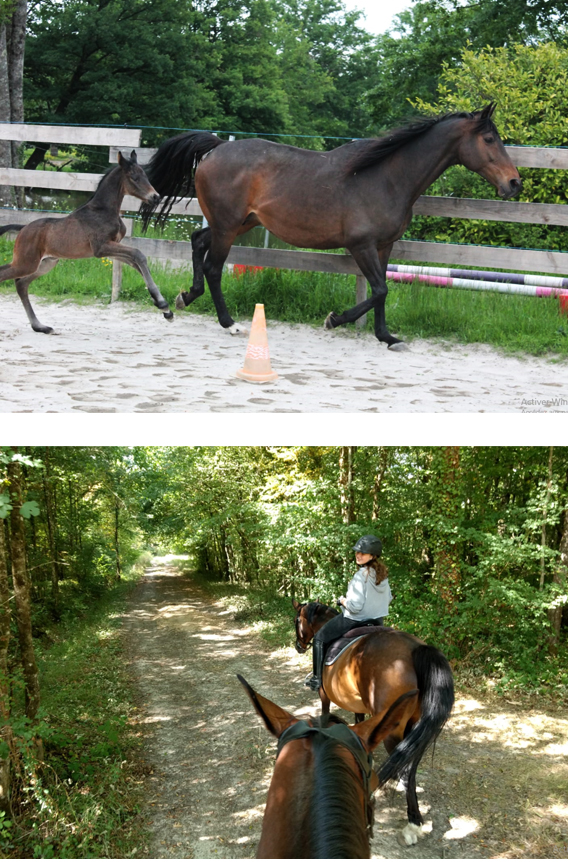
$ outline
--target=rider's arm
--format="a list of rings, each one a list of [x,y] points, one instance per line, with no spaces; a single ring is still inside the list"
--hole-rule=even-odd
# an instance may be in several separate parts
[[[363,569],[360,569],[352,579],[348,587],[345,600],[343,604],[346,609],[350,613],[360,613],[365,604],[367,580]]]

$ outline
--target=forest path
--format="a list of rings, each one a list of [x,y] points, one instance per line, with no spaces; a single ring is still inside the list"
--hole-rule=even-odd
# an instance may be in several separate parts
[[[132,595],[124,621],[127,655],[141,697],[140,722],[145,729],[147,775],[143,819],[152,839],[140,855],[150,858],[252,858],[259,838],[263,809],[275,757],[275,743],[255,714],[235,674],[241,673],[257,691],[297,715],[318,713],[319,701],[302,684],[312,658],[298,655],[292,647],[273,651],[250,627],[234,622],[232,612],[200,591],[168,558],[155,559]],[[564,802],[566,721],[563,716],[524,710],[501,701],[492,704],[459,693],[453,714],[437,744],[434,760],[427,754],[418,775],[420,802],[428,833],[413,847],[402,847],[397,839],[406,820],[404,795],[390,787],[377,796],[373,858],[567,858],[564,843]],[[383,748],[377,750],[376,763],[385,758]]]
[[[566,365],[544,358],[507,356],[487,345],[453,345],[414,339],[406,352],[390,352],[369,333],[355,334],[347,330],[329,332],[306,325],[268,322],[268,337],[272,367],[280,376],[275,382],[261,385],[237,379],[234,373],[243,366],[248,338],[229,336],[211,316],[192,314],[178,315],[170,325],[157,310],[140,310],[127,303],[79,305],[68,300],[56,304],[33,298],[41,322],[53,326],[56,334],[48,336],[32,332],[17,296],[1,295],[2,333],[0,340],[0,412],[137,413],[337,413],[341,412],[402,413],[489,412],[550,413],[567,412]]]

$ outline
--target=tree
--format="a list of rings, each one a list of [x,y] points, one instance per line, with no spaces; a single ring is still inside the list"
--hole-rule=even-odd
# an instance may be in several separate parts
[[[27,16],[27,0],[1,0],[0,5],[0,123],[22,123],[24,118],[23,83],[24,52]],[[0,167],[19,167],[19,146],[16,142],[2,141],[0,145]],[[0,186],[0,199],[6,204],[11,204],[13,200],[11,186]]]

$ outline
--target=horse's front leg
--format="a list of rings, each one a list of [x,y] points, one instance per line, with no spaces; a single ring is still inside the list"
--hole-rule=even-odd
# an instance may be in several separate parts
[[[190,291],[181,291],[176,298],[176,308],[182,310],[196,299],[203,295],[205,289],[204,284],[204,271],[203,267],[205,256],[209,249],[211,244],[211,228],[205,227],[192,233],[191,239],[192,249],[193,282]]]
[[[321,712],[322,716],[328,716],[330,712],[330,708],[331,702],[322,685],[319,690],[319,694],[321,701]]]
[[[173,313],[170,309],[168,303],[162,295],[158,287],[155,283],[148,268],[146,257],[138,250],[127,247],[115,242],[107,242],[93,250],[94,256],[98,258],[108,257],[129,265],[139,272],[143,278],[156,307],[163,311],[164,318],[170,321],[173,319]]]
[[[325,322],[325,328],[332,329],[344,324],[354,322],[364,314],[373,309],[375,314],[375,334],[378,340],[387,343],[388,348],[396,349],[402,342],[391,334],[387,328],[385,318],[385,301],[388,290],[385,277],[387,264],[392,246],[386,246],[379,254],[375,246],[370,244],[362,248],[348,248],[362,272],[371,285],[372,296],[364,301],[340,314],[330,313]]]

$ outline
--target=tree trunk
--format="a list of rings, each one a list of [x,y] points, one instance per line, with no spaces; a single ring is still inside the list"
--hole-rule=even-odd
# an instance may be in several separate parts
[[[342,519],[345,524],[350,524],[354,522],[353,473],[353,457],[356,450],[355,446],[348,446],[346,447],[340,447],[339,466],[339,474],[340,496]]]
[[[11,119],[9,80],[9,65],[7,43],[6,26],[5,22],[0,22],[0,122],[5,123],[10,123]],[[11,146],[9,141],[0,141],[0,167],[9,169],[12,165]],[[0,204],[7,206],[13,205],[13,197],[11,187],[6,185],[0,185]]]
[[[0,740],[11,748],[12,739],[11,728],[9,724],[10,714],[10,692],[8,672],[8,649],[10,637],[11,608],[10,604],[11,598],[8,575],[5,541],[5,522],[0,517],[0,718],[2,725],[0,732]],[[4,756],[0,755],[0,810],[9,815],[11,814],[10,794],[10,755],[9,751]]]
[[[386,471],[388,459],[388,447],[378,447],[379,465],[375,476],[373,492],[373,497],[372,520],[377,521],[379,514],[379,500],[384,476]]]
[[[120,559],[119,538],[119,500],[115,496],[115,541],[116,563],[116,579],[118,582],[121,578],[121,563]]]
[[[549,448],[548,476],[544,505],[542,513],[543,517],[542,522],[541,545],[540,579],[539,584],[539,589],[543,591],[545,578],[545,556],[546,538],[547,512],[549,504],[552,480],[552,470],[553,448],[551,445]]]
[[[562,535],[560,543],[560,558],[557,564],[553,569],[552,583],[561,585],[565,584],[566,591],[568,564],[568,511],[565,509]],[[550,654],[557,655],[559,647],[560,631],[563,608],[565,604],[560,601],[555,603],[554,607],[548,609],[548,617],[552,630],[548,639],[548,646]]]
[[[11,123],[23,123],[24,117],[23,84],[25,43],[28,5],[27,0],[17,0],[8,28],[8,66],[11,114]],[[23,145],[19,142],[11,142],[11,165],[16,168],[20,166],[20,154],[23,150]],[[16,186],[15,191],[17,206],[21,209],[25,204],[24,189]]]
[[[443,601],[449,614],[453,613],[458,600],[461,579],[460,568],[459,547],[449,534],[457,526],[460,516],[460,488],[459,483],[460,461],[460,447],[444,447],[438,478],[435,505],[440,514],[441,527],[436,535],[434,588]]]
[[[59,574],[57,564],[57,556],[55,542],[55,519],[53,503],[53,497],[51,491],[51,467],[49,447],[46,447],[44,460],[45,470],[43,483],[44,487],[44,492],[47,529],[50,559],[51,585],[51,601],[52,613],[56,619],[59,611]]]
[[[38,673],[32,638],[30,591],[30,582],[26,562],[24,521],[20,513],[22,503],[21,482],[21,470],[19,462],[13,460],[8,466],[8,474],[13,507],[10,514],[11,524],[10,544],[17,625],[22,662],[25,688],[25,714],[31,721],[35,720],[39,706],[40,696]]]

